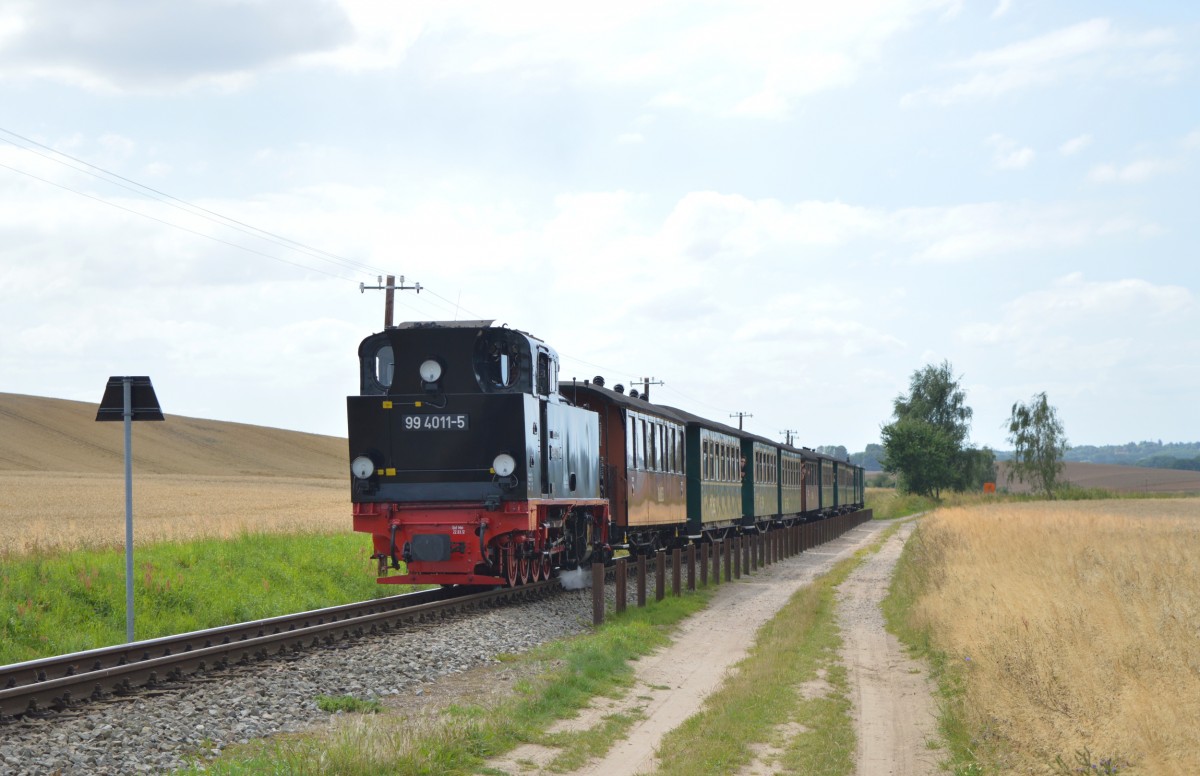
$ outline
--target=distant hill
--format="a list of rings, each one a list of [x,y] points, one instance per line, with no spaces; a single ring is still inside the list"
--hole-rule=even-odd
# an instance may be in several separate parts
[[[264,427],[168,415],[164,422],[139,422],[135,424],[132,443],[136,473],[344,478],[348,472],[346,439]],[[0,393],[0,471],[42,471],[84,473],[123,473],[123,424],[118,422],[96,422],[97,404],[14,394]]]

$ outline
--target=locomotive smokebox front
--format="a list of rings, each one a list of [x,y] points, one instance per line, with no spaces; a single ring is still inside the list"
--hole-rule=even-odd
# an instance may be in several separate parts
[[[533,354],[526,336],[508,329],[491,329],[481,322],[466,322],[456,327],[421,328],[412,323],[368,337],[359,348],[362,395],[348,398],[350,454],[370,473],[365,479],[354,472],[352,501],[386,503],[524,500],[541,491],[538,404],[530,389]]]

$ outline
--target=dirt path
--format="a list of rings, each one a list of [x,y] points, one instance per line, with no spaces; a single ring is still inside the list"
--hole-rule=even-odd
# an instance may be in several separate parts
[[[909,658],[895,636],[886,631],[880,607],[902,548],[916,523],[910,521],[888,540],[881,551],[871,556],[838,587],[837,617],[843,640],[841,659],[847,669],[857,738],[856,769],[857,776],[922,776],[936,773],[940,750],[927,748],[926,742],[936,739],[936,711],[932,694],[934,690],[923,664]]]
[[[621,701],[602,700],[575,718],[559,724],[551,730],[589,730],[605,716],[616,712],[636,712],[641,715],[625,739],[614,746],[607,756],[575,772],[582,775],[649,773],[657,767],[655,751],[663,736],[698,710],[705,697],[718,687],[734,664],[744,658],[758,628],[776,614],[797,589],[830,569],[833,565],[868,543],[884,526],[870,522],[821,547],[772,566],[738,582],[721,585],[708,608],[685,622],[671,645],[637,662],[636,684]],[[878,608],[903,540],[895,537],[885,546],[886,561],[869,560],[845,585],[850,592],[840,597],[839,608],[850,613],[840,619],[848,630],[846,660],[853,676],[871,675],[880,682],[871,693],[858,690],[867,686],[860,678],[853,686],[859,739],[878,739],[877,729],[907,730],[904,720],[914,717],[932,717],[914,709],[918,701],[910,682],[922,674],[909,674],[889,650],[870,647],[872,627],[885,636]],[[488,763],[488,767],[511,774],[542,773],[557,751],[536,745],[524,745],[500,760]],[[915,728],[900,741],[887,744],[893,754],[906,746],[915,760],[935,762],[935,754],[925,749],[926,733]],[[925,773],[921,770],[893,769],[875,757],[880,745],[873,743],[858,752],[868,765],[860,774]],[[885,696],[894,679],[901,702],[895,705],[875,697],[874,690]],[[873,606],[879,621],[872,625],[868,611]],[[755,765],[754,773],[769,773],[771,769]]]

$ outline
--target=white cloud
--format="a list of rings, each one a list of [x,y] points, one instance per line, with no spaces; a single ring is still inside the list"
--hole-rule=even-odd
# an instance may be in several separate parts
[[[0,77],[58,81],[94,91],[159,91],[207,85],[233,89],[251,75],[337,46],[353,33],[341,9],[329,0],[262,0],[258,2],[214,3],[197,0],[178,0],[167,5],[100,0],[82,5],[66,0],[41,0],[17,5],[0,22]]]
[[[1154,284],[1140,278],[1128,278],[1111,281],[1088,281],[1080,271],[1056,279],[1045,289],[1026,293],[1003,306],[1003,321],[994,323],[976,322],[962,326],[959,331],[960,340],[974,344],[989,345],[1018,342],[1038,342],[1044,333],[1065,331],[1070,328],[1082,333],[1082,327],[1111,329],[1114,336],[1123,330],[1126,334],[1146,320],[1169,317],[1193,308],[1196,302],[1192,291],[1183,286]]]
[[[835,6],[815,0],[766,0],[693,4],[669,0],[592,4],[541,2],[492,3],[479,0],[445,0],[386,4],[371,0],[310,0],[233,3],[176,2],[168,11],[106,0],[81,14],[69,0],[46,0],[0,18],[0,74],[64,81],[91,90],[159,90],[201,85],[230,90],[244,87],[260,74],[281,69],[330,68],[352,72],[401,68],[418,49],[421,62],[408,73],[416,79],[474,78],[503,72],[507,89],[603,83],[644,90],[645,103],[710,114],[776,118],[785,114],[800,97],[851,84],[865,68],[882,59],[884,45],[913,26],[921,16],[956,6],[955,0],[848,0]]]
[[[639,144],[645,141],[643,134],[638,132],[626,132],[618,136],[617,142],[623,144]]]
[[[1008,369],[1035,379],[1042,387],[1057,382],[1077,388],[1081,386],[1116,386],[1130,373],[1148,374],[1154,365],[1175,362],[1179,347],[1178,332],[1195,313],[1194,292],[1183,286],[1155,284],[1135,277],[1109,281],[1088,280],[1079,272],[1057,278],[1042,289],[1024,293],[1002,307],[1000,320],[975,322],[960,326],[956,333],[959,342],[993,358],[1003,358]]]
[[[1064,142],[1059,148],[1059,152],[1064,156],[1071,156],[1078,153],[1090,145],[1093,139],[1090,134],[1083,134],[1070,139]]]
[[[1141,183],[1157,176],[1173,172],[1179,167],[1178,162],[1170,160],[1149,158],[1134,161],[1122,166],[1110,164],[1104,164],[1093,167],[1088,176],[1089,180],[1098,183]]]
[[[1179,72],[1187,63],[1168,48],[1175,42],[1174,32],[1163,28],[1139,33],[1127,33],[1117,29],[1110,19],[1097,18],[992,50],[981,52],[953,64],[952,69],[969,73],[966,79],[945,87],[927,87],[904,96],[902,104],[910,105],[926,101],[946,105],[964,100],[1001,96],[1009,93],[1069,80],[1140,76],[1161,77]]]
[[[1191,306],[1193,302],[1192,293],[1186,287],[1171,285],[1155,285],[1142,279],[1130,278],[1112,281],[1088,281],[1080,271],[1058,278],[1049,289],[1024,295],[1009,306],[1013,317],[1029,320],[1047,319],[1054,323],[1063,323],[1066,319],[1103,318],[1118,317],[1125,313],[1137,312],[1149,316],[1172,314]]]
[[[1002,17],[1008,13],[1012,5],[1012,0],[999,0],[996,6],[990,16],[991,19],[997,19]]]
[[[1017,142],[1000,134],[992,134],[985,143],[993,150],[993,166],[999,170],[1016,170],[1026,168],[1033,160],[1036,154],[1030,147],[1020,147]]]

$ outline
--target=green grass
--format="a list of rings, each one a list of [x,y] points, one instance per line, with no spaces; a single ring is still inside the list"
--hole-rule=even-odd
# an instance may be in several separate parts
[[[980,504],[1043,501],[1047,498],[1041,493],[1010,493],[1002,488],[1000,492],[993,494],[948,491],[943,493],[941,499],[900,492],[892,489],[868,488],[866,494],[866,507],[873,510],[873,519],[892,520],[943,507],[976,506]],[[1054,498],[1060,500],[1156,499],[1180,498],[1195,494],[1124,491],[1113,491],[1100,488],[1084,488],[1068,484],[1056,488]]]
[[[136,547],[134,572],[136,639],[145,639],[400,593],[409,588],[375,583],[375,563],[369,559],[369,537],[348,534],[250,534],[231,540],[203,540]],[[125,570],[123,549],[73,551],[59,554],[6,557],[0,567],[0,665],[125,642]]]
[[[321,694],[314,699],[321,710],[331,713],[379,713],[384,709],[380,701],[372,699],[360,699],[350,695],[330,696]]]
[[[940,505],[938,501],[928,497],[907,493],[900,493],[893,490],[881,492],[877,489],[868,489],[866,499],[866,508],[873,510],[873,519],[892,520],[935,509]]]
[[[523,656],[504,656],[507,663],[533,662],[541,671],[534,679],[517,682],[514,698],[499,709],[475,705],[451,707],[440,720],[410,717],[400,711],[365,717],[355,717],[329,734],[270,739],[228,749],[215,761],[204,763],[204,774],[324,774],[353,775],[404,774],[420,775],[488,773],[483,767],[487,759],[504,754],[524,742],[564,748],[554,768],[573,769],[587,757],[601,754],[626,733],[635,716],[626,714],[609,715],[597,727],[583,733],[548,734],[544,731],[554,722],[574,715],[597,696],[620,697],[632,686],[634,673],[632,661],[667,643],[672,628],[706,604],[709,592],[701,591],[616,615],[592,633],[543,646]],[[188,773],[201,773],[199,766]]]

